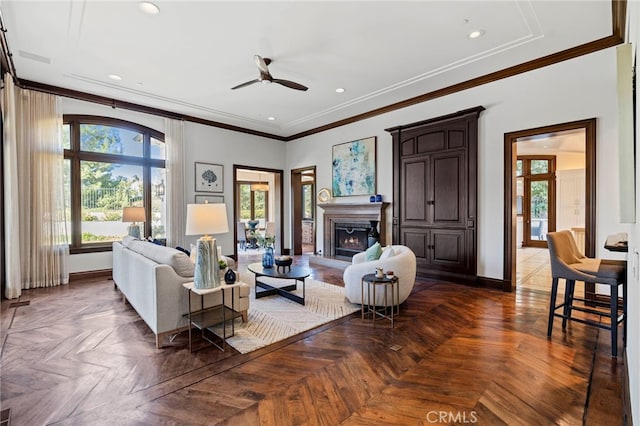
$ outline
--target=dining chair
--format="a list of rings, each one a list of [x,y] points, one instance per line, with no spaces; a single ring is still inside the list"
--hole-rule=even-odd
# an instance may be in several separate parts
[[[246,227],[244,222],[238,221],[237,224],[237,237],[240,248],[245,250],[246,252],[247,246],[247,236],[246,231],[247,233]]]

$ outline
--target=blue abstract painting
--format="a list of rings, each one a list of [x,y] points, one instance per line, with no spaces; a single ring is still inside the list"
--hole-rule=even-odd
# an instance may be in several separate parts
[[[364,195],[371,195],[376,193],[376,136],[336,145],[333,146],[332,169],[332,191],[334,197]]]

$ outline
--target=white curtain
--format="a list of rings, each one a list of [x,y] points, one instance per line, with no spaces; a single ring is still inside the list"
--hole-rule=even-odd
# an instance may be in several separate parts
[[[62,121],[60,102],[56,96],[15,87],[10,76],[6,74],[2,97],[2,108],[4,124],[3,147],[5,154],[4,174],[5,184],[5,228],[6,234],[5,249],[7,260],[7,282],[5,294],[7,298],[18,298],[22,289],[53,286],[68,283],[68,242],[65,215],[63,172]]]
[[[166,198],[167,200],[167,209],[166,222],[167,230],[166,234],[167,240],[167,246],[172,247],[180,246],[184,248],[186,243],[185,234],[185,221],[184,172],[184,121],[165,118],[165,141],[167,152],[166,168],[167,184]]]

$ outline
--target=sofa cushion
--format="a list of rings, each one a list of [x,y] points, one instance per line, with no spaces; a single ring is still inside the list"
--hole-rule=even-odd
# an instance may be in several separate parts
[[[165,264],[173,268],[177,275],[184,277],[193,277],[194,273],[194,266],[191,262],[188,256],[184,253],[172,248],[159,245],[148,242],[138,240],[130,243],[129,249],[135,251],[144,256],[160,264]]]
[[[122,241],[122,245],[128,248],[133,241],[141,241],[128,235],[124,237]]]
[[[375,243],[375,244],[368,248],[365,253],[366,253],[366,261],[370,261],[379,259],[382,253],[382,251],[381,247],[379,243]]]
[[[382,253],[379,258],[381,260],[387,259],[395,255],[395,252],[393,248],[394,247],[388,246],[383,249],[382,248]]]

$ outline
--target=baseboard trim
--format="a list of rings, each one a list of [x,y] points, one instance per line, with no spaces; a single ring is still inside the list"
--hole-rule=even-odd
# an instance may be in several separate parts
[[[460,284],[469,286],[493,289],[504,290],[510,287],[508,281],[480,276],[471,276],[446,272],[431,270],[433,271],[419,271],[417,276],[433,279],[442,280],[456,284]]]
[[[72,273],[69,274],[69,282],[76,281],[94,279],[102,279],[106,278],[111,279],[112,275],[112,269],[103,269],[101,270],[87,271]]]
[[[498,279],[478,276],[477,279],[478,286],[484,288],[488,288],[500,290],[505,290],[506,288],[510,288],[510,284],[505,280]]]

